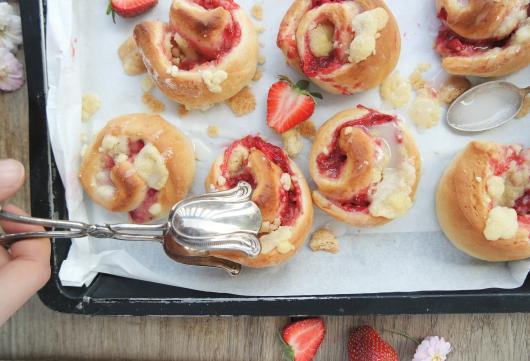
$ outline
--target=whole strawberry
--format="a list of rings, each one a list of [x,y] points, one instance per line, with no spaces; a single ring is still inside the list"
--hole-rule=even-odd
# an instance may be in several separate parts
[[[396,351],[383,339],[380,336],[372,327],[366,325],[358,328],[354,329],[350,335],[348,345],[349,361],[399,361]]]
[[[115,21],[115,13],[123,17],[132,17],[137,16],[147,11],[155,6],[158,2],[158,0],[109,0],[107,11],[107,15],[112,14],[113,21]]]
[[[308,92],[309,81],[305,80],[301,80],[294,84],[287,76],[279,76],[280,80],[273,84],[269,90],[267,102],[267,125],[279,133],[283,133],[308,119],[313,114],[315,106],[315,98],[323,99],[319,93]]]
[[[311,361],[315,357],[316,353],[322,342],[325,335],[325,326],[323,320],[319,318],[312,318],[299,321],[290,324],[285,327],[282,333],[282,338],[286,347],[285,354],[287,360],[294,361]]]

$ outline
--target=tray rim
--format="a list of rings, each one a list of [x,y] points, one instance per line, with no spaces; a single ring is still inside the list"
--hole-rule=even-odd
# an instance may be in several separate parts
[[[107,285],[135,285],[148,290],[165,290],[170,293],[190,290],[103,274],[99,275],[90,287],[74,290],[60,285],[58,274],[60,265],[72,243],[68,240],[52,240],[52,277],[39,293],[39,297],[46,306],[58,312],[91,315],[175,315],[188,316],[211,315],[242,315],[265,316],[383,314],[446,313],[465,313],[530,312],[530,274],[521,288],[507,290],[495,289],[460,291],[446,291],[337,295],[271,297],[250,297],[201,292],[201,297],[93,297]],[[46,95],[46,81],[44,49],[44,11],[47,0],[20,1],[20,9],[22,18],[28,92],[29,123],[31,208],[34,216],[68,218],[64,197],[64,189],[55,164],[48,136],[45,99]]]

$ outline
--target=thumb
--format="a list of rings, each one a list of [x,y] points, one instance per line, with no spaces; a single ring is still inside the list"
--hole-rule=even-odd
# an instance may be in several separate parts
[[[15,160],[11,159],[7,159],[3,160],[0,160],[0,201],[4,200],[12,196],[21,186],[24,181],[24,169],[23,165],[19,162]]]

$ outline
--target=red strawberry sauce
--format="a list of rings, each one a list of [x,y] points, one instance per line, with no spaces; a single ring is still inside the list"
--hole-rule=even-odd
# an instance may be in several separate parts
[[[238,175],[232,176],[228,170],[228,162],[233,151],[239,144],[250,150],[253,148],[260,150],[269,161],[275,164],[284,172],[293,176],[294,174],[290,166],[290,160],[282,149],[267,142],[258,136],[250,136],[250,135],[232,143],[224,152],[224,159],[221,168],[221,173],[226,179],[226,187],[229,188],[236,186],[239,181],[245,181],[249,183],[254,187],[256,186],[255,181],[249,169],[245,163]],[[280,211],[281,225],[290,225],[294,223],[301,211],[301,190],[298,182],[293,180],[291,189],[286,191],[281,188],[281,198],[282,208]]]
[[[223,42],[217,53],[213,54],[198,54],[199,58],[194,61],[187,61],[185,60],[180,63],[178,67],[183,70],[190,70],[199,65],[209,62],[219,62],[221,58],[240,42],[241,34],[241,29],[239,23],[234,18],[233,11],[239,9],[239,6],[231,0],[194,0],[195,3],[209,10],[221,7],[230,12],[232,19],[231,23],[227,25],[224,31],[224,37]],[[196,50],[198,47],[193,45],[193,43],[191,39],[186,39]],[[172,46],[176,46],[173,40],[171,40]]]
[[[150,188],[147,192],[145,197],[141,204],[135,209],[129,212],[129,214],[134,223],[144,223],[154,219],[148,211],[151,206],[157,202],[159,192],[157,190]],[[133,140],[129,139],[128,146],[129,152],[129,156],[128,161],[133,162],[135,158],[145,145],[145,143],[143,139]],[[111,171],[113,167],[114,169],[115,163],[111,156],[105,155],[103,159],[103,168],[108,171]]]
[[[338,3],[346,1],[347,0],[312,0],[311,7],[310,9],[312,9],[328,3]]]
[[[492,167],[494,175],[499,176],[506,172],[510,167],[511,163],[514,162],[519,166],[524,162],[524,158],[511,147],[507,147],[507,153],[505,157],[501,160],[495,159],[490,159],[490,166]]]
[[[347,158],[346,154],[339,146],[339,140],[340,132],[345,128],[349,126],[359,126],[370,127],[397,120],[395,116],[381,113],[371,109],[366,108],[361,105],[356,106],[370,111],[362,118],[345,122],[335,129],[332,140],[329,146],[329,152],[327,155],[324,153],[320,153],[316,159],[319,171],[323,175],[330,178],[338,178],[340,175],[344,164]]]
[[[458,35],[443,25],[438,34],[435,45],[436,51],[442,56],[471,56],[476,55],[496,47],[504,47],[510,38],[510,36],[504,39],[499,40],[497,39],[491,39],[475,41],[464,38]],[[442,14],[438,16],[444,15]]]

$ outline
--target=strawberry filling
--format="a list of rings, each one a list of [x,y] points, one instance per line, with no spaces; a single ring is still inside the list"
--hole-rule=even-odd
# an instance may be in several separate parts
[[[233,143],[225,150],[224,156],[224,160],[221,166],[221,172],[226,181],[226,185],[229,189],[235,187],[239,181],[245,181],[251,184],[253,188],[257,185],[254,179],[247,164],[243,165],[241,170],[235,175],[231,175],[228,169],[228,163],[234,149],[239,145],[249,149],[255,148],[261,151],[269,161],[277,165],[283,172],[291,175],[295,175],[290,166],[290,160],[281,148],[268,143],[258,136],[247,136]],[[285,191],[282,187],[280,190],[282,207],[279,212],[282,225],[292,225],[301,211],[301,190],[299,184],[293,180],[291,190]]]
[[[435,49],[442,57],[451,56],[472,56],[480,54],[493,48],[499,47],[501,48],[505,46],[509,40],[510,36],[504,39],[499,40],[495,39],[491,39],[476,41],[469,40],[458,35],[443,25],[438,34],[435,45]]]
[[[511,147],[506,147],[507,155],[500,160],[496,159],[490,159],[490,165],[493,169],[493,173],[495,176],[499,176],[506,172],[510,167],[513,161],[517,166],[521,165],[524,161],[524,157]]]
[[[179,69],[188,71],[200,65],[210,62],[214,62],[218,63],[222,58],[226,54],[234,47],[238,44],[241,38],[241,29],[238,23],[234,18],[233,11],[239,9],[239,6],[231,0],[194,0],[195,3],[206,9],[213,9],[221,7],[230,12],[232,20],[224,29],[223,42],[219,49],[214,53],[202,54],[198,52],[198,58],[191,60],[182,58],[178,66]],[[193,39],[186,38],[191,47],[196,50],[201,49]],[[179,46],[174,42],[172,35],[171,46],[175,47]]]
[[[348,212],[367,212],[369,207],[371,203],[369,198],[368,189],[366,189],[355,195],[351,200],[345,201],[332,201],[335,205],[339,207]]]
[[[310,50],[305,53],[302,65],[302,69],[305,74],[309,77],[314,77],[320,74],[326,75],[331,73],[340,67],[344,62],[340,58],[338,49],[333,49],[328,56],[319,57],[315,57]],[[309,50],[309,35],[306,35],[305,42],[306,42],[306,46]]]
[[[150,188],[147,192],[145,197],[141,204],[135,209],[129,212],[130,217],[134,223],[145,223],[153,219],[153,218],[149,211],[150,207],[157,202],[158,195],[158,191],[154,189]]]
[[[342,170],[347,158],[346,154],[339,146],[339,137],[342,130],[343,129],[350,126],[359,126],[370,127],[390,122],[396,120],[395,116],[380,113],[374,110],[366,108],[359,104],[358,107],[371,111],[361,118],[345,122],[335,129],[330,145],[328,147],[329,151],[328,154],[322,153],[319,154],[316,159],[318,168],[321,174],[329,178],[338,178],[341,174]]]
[[[148,212],[150,207],[157,202],[159,190],[150,188],[147,192],[145,197],[141,204],[135,209],[129,212],[129,214],[134,223],[144,223],[153,219],[152,215]],[[135,158],[145,145],[145,141],[141,139],[135,140],[128,139],[128,151],[129,149],[128,161],[132,163]],[[103,169],[110,172],[116,165],[114,160],[110,155],[105,155],[103,159]]]
[[[239,6],[234,1],[230,0],[193,0],[195,3],[199,5],[208,10],[213,9],[220,7],[224,8],[226,10],[234,10],[239,9]]]
[[[310,9],[312,9],[328,3],[340,3],[345,1],[347,0],[312,0],[311,6]]]

